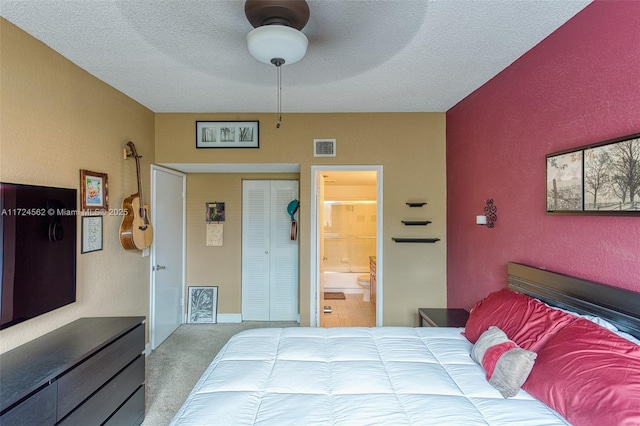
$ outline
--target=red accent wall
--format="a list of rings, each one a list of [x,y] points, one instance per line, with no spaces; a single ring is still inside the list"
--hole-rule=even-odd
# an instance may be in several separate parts
[[[554,216],[545,214],[545,154],[640,132],[640,1],[597,0],[499,74],[447,112],[447,250],[448,306],[468,308],[490,292],[506,286],[506,262],[513,261],[640,292],[640,217],[574,216]],[[475,225],[475,216],[481,214],[488,198],[494,199],[498,218],[494,229]]]

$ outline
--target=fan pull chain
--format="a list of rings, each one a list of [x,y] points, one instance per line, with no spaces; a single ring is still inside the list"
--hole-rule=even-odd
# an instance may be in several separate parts
[[[282,87],[281,80],[281,67],[285,62],[285,60],[280,58],[272,58],[271,63],[275,65],[277,69],[277,91],[278,89],[277,97],[278,121],[275,128],[280,128],[282,119],[281,104],[281,91]]]
[[[281,92],[282,88],[281,67],[279,64],[277,67],[277,84],[278,88],[277,105],[279,117],[277,123],[276,128],[280,128],[282,119],[281,106]]]

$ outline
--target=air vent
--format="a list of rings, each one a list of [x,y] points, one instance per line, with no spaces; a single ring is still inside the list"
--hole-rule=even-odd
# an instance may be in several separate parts
[[[314,157],[336,157],[336,139],[314,139]]]

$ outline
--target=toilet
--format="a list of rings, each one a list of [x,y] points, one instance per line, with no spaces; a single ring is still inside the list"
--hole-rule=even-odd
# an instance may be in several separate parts
[[[363,301],[366,302],[370,302],[370,275],[368,274],[362,274],[364,275],[359,275],[357,280],[358,284],[362,287],[363,291]]]

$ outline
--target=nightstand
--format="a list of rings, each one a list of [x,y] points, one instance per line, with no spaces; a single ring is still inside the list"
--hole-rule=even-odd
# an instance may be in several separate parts
[[[420,327],[464,327],[469,316],[469,312],[463,309],[433,308],[419,308],[418,311],[420,319]]]

